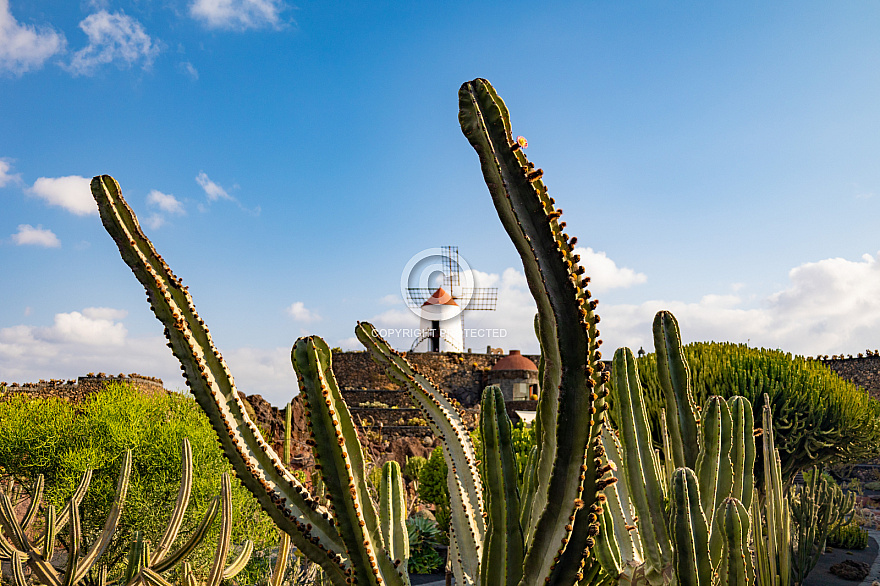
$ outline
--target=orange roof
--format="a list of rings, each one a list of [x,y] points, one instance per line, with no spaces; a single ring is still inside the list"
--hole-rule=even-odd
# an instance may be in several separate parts
[[[520,350],[511,350],[508,356],[505,356],[500,359],[493,365],[492,370],[531,370],[536,371],[538,370],[533,361],[522,355]]]
[[[453,300],[452,296],[441,287],[437,289],[437,291],[423,303],[422,307],[432,305],[452,305],[457,306],[458,304]]]

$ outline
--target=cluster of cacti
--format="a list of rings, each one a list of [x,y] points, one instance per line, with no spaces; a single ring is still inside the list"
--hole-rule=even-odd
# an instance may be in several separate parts
[[[607,502],[596,556],[610,575],[632,582],[642,578],[650,584],[711,584],[715,575],[722,584],[752,584],[755,572],[749,542],[753,523],[749,510],[753,507],[755,450],[753,416],[750,401],[738,396],[728,401],[715,395],[709,398],[697,414],[690,387],[688,365],[682,352],[677,322],[669,312],[659,312],[653,323],[659,380],[665,396],[664,459],[662,463],[652,441],[639,373],[632,352],[626,348],[616,351],[613,364],[614,409],[620,440],[607,428],[602,437],[609,460],[621,464],[625,482],[606,491]],[[669,511],[663,506],[666,501],[672,503]]]
[[[482,487],[470,438],[454,404],[375,335],[372,327],[361,323],[357,334],[392,375],[407,385],[435,433],[443,439],[448,463],[452,519],[451,550],[458,584],[496,581],[570,584],[580,578],[598,530],[597,493],[615,480],[606,467],[595,462],[600,459],[598,436],[605,406],[603,384],[608,379],[599,360],[598,318],[571,240],[562,230],[565,224],[536,171],[511,136],[506,107],[487,82],[479,80],[463,85],[459,94],[461,128],[479,154],[499,215],[522,255],[526,273],[537,300],[545,361],[538,433],[540,447],[526,481],[531,488],[521,502],[499,500],[516,494],[516,477],[508,478],[509,468],[493,468],[508,457],[493,458],[484,451],[484,470],[511,482],[486,487],[487,498],[499,506],[515,507],[521,514],[508,516],[505,528],[486,529]],[[248,418],[228,370],[197,313],[188,292],[146,238],[112,177],[95,177],[91,185],[105,225],[119,247],[123,257],[146,289],[152,309],[164,324],[170,348],[181,362],[189,387],[209,417],[239,477],[299,549],[320,564],[333,584],[402,584],[408,581],[398,553],[383,535],[381,522],[366,492],[362,454],[357,435],[330,368],[330,351],[319,338],[299,339],[291,356],[309,413],[311,440],[327,491],[328,507],[318,503],[287,469]],[[481,565],[492,568],[492,576],[479,572]],[[498,449],[509,449],[509,440],[498,442]],[[488,518],[496,519],[495,510],[487,510]]]
[[[794,583],[801,584],[807,575],[815,566],[819,557],[825,550],[826,541],[830,532],[852,520],[854,513],[855,493],[845,494],[835,482],[824,477],[815,466],[811,471],[804,486],[793,486],[790,495],[790,502],[795,541],[792,562],[792,571]]]
[[[695,400],[700,405],[712,394],[728,398],[738,395],[748,398],[757,410],[763,406],[763,396],[767,393],[773,410],[777,444],[782,461],[783,478],[787,484],[792,477],[814,465],[863,461],[880,455],[880,404],[851,382],[845,381],[824,364],[777,350],[751,348],[743,344],[719,343],[696,343],[685,346],[684,351],[691,369],[692,387]],[[656,356],[648,355],[638,360],[648,407],[648,413],[655,441],[660,439],[659,410],[665,406],[662,389],[657,378]]]
[[[750,584],[757,573],[760,584],[787,584],[787,513],[769,413],[765,407],[765,474],[776,480],[765,483],[763,507],[754,494],[754,441],[751,403],[745,398],[708,398],[698,419],[675,318],[662,311],[655,321],[658,378],[662,386],[665,459],[662,465],[654,449],[635,360],[627,348],[615,353],[614,370],[620,442],[605,420],[608,375],[600,360],[599,317],[574,245],[542,180],[543,172],[526,159],[520,141],[513,139],[507,108],[487,81],[479,79],[464,84],[459,91],[459,119],[463,132],[479,155],[483,174],[502,223],[521,256],[527,281],[537,304],[536,330],[542,350],[539,372],[542,388],[534,426],[537,440],[520,479],[512,445],[510,425],[499,389],[490,386],[483,394],[481,420],[482,457],[478,467],[475,450],[455,403],[381,338],[370,324],[358,323],[356,334],[388,376],[406,388],[443,446],[451,507],[450,556],[457,584],[594,585],[645,580],[651,584]],[[103,223],[146,292],[190,388],[210,420],[237,474],[299,550],[320,564],[331,584],[407,585],[401,478],[397,466],[384,470],[378,513],[370,498],[358,434],[331,370],[331,351],[319,337],[301,338],[293,347],[292,360],[308,414],[310,439],[325,496],[321,499],[303,486],[266,442],[246,412],[230,374],[184,286],[153,248],[111,177],[102,175],[91,182]],[[627,482],[618,483],[613,471],[621,466]],[[752,545],[759,553],[754,561],[748,550]]]
[[[136,532],[129,549],[126,566],[121,577],[108,577],[107,566],[99,563],[113,536],[122,513],[129,484],[132,462],[131,451],[126,452],[122,460],[113,506],[96,541],[85,551],[79,508],[91,480],[91,471],[84,473],[79,486],[59,514],[53,505],[46,506],[40,534],[35,537],[29,529],[34,525],[43,494],[43,476],[38,477],[30,493],[30,503],[22,518],[17,518],[12,500],[8,494],[0,490],[0,523],[4,531],[0,538],[0,560],[8,562],[15,586],[26,586],[24,564],[30,568],[39,582],[48,586],[73,586],[83,581],[93,569],[97,569],[97,584],[101,586],[142,584],[152,586],[171,586],[163,575],[178,566],[182,567],[183,585],[194,586],[200,584],[185,559],[204,539],[220,509],[221,532],[207,579],[206,586],[218,586],[222,578],[232,578],[246,566],[252,551],[252,543],[247,541],[238,557],[227,567],[226,560],[231,543],[232,515],[231,484],[227,474],[222,476],[220,496],[214,498],[197,529],[185,543],[172,552],[172,547],[178,535],[189,501],[192,482],[192,452],[188,440],[183,440],[182,479],[176,502],[165,531],[153,553],[141,534]],[[69,523],[65,570],[59,572],[52,564],[56,538]]]

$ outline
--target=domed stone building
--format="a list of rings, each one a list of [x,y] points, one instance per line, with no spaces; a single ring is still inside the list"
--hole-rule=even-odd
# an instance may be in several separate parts
[[[532,360],[522,355],[519,350],[511,350],[509,355],[503,357],[494,364],[488,375],[488,385],[498,385],[501,389],[505,401],[526,401],[538,394],[539,374],[538,369]]]

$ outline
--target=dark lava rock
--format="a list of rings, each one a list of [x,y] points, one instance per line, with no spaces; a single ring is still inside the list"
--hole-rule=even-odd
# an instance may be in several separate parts
[[[830,567],[830,572],[835,575],[846,580],[861,581],[867,576],[870,570],[869,564],[851,560],[846,560]]]

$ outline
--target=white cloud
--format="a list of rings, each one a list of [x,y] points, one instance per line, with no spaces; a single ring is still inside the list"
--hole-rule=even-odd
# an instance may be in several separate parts
[[[167,213],[181,215],[186,213],[182,203],[171,194],[166,194],[156,190],[151,190],[147,196],[147,203],[154,206]]]
[[[149,228],[154,230],[159,228],[165,224],[165,218],[161,214],[153,213],[143,219],[141,222]]]
[[[18,226],[18,232],[11,236],[16,245],[31,245],[49,248],[56,248],[61,246],[60,240],[57,237],[51,230],[45,229],[38,225],[36,228],[28,224],[22,224]]]
[[[199,79],[199,75],[198,71],[192,63],[188,62],[180,62],[178,65],[178,70],[182,73],[190,77],[194,81]]]
[[[632,269],[624,267],[618,267],[612,259],[608,258],[605,252],[595,251],[591,248],[579,248],[573,251],[581,257],[580,263],[585,269],[585,274],[591,278],[590,289],[599,293],[616,288],[627,288],[647,281],[647,276],[642,273],[637,273]]]
[[[145,31],[142,25],[135,19],[120,12],[109,13],[104,9],[85,18],[79,25],[88,37],[89,43],[86,47],[76,52],[66,68],[75,75],[90,75],[100,66],[114,62],[130,67],[139,61],[144,69],[148,69],[161,48]]]
[[[308,323],[321,320],[322,318],[315,312],[306,308],[303,302],[298,301],[289,306],[286,311],[291,316],[297,321]]]
[[[32,187],[26,190],[30,194],[41,198],[51,205],[60,206],[77,215],[89,215],[98,213],[98,209],[90,191],[90,179],[79,176],[65,176],[67,177],[51,178],[42,177],[37,179]]]
[[[16,75],[20,75],[32,69],[39,69],[47,59],[64,50],[65,40],[63,35],[46,26],[38,27],[20,24],[11,14],[8,0],[0,0],[0,72],[8,72]]]
[[[194,0],[190,7],[190,13],[192,17],[202,22],[209,28],[223,29],[240,31],[267,27],[278,28],[282,25],[280,15],[286,5],[280,0]]]
[[[18,184],[21,180],[20,174],[11,174],[10,171],[12,167],[8,161],[0,159],[0,188],[4,187],[8,184]]]
[[[80,311],[56,314],[52,325],[45,327],[22,325],[0,328],[0,371],[7,382],[34,382],[40,379],[58,378],[63,379],[82,376],[89,372],[136,372],[162,378],[167,389],[185,388],[178,364],[161,336],[131,337],[121,320],[126,316],[126,311],[110,308],[87,308]]]
[[[205,172],[201,171],[196,178],[197,183],[203,188],[209,201],[213,202],[219,199],[235,200],[234,198],[228,194],[226,190],[209,178]]]

